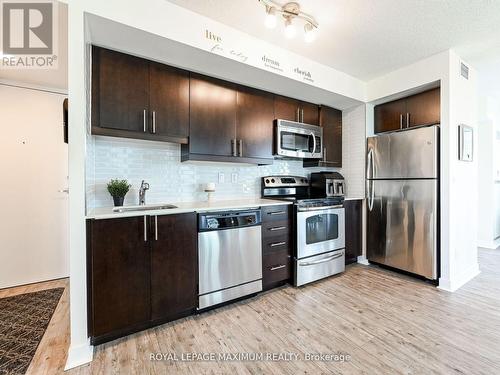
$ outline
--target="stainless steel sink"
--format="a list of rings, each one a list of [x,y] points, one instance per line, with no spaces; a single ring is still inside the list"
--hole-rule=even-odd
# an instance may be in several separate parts
[[[131,206],[115,207],[112,212],[124,212],[139,211],[160,210],[169,209],[173,209],[178,208],[177,206],[169,204],[164,204],[160,205],[155,205],[135,206]]]

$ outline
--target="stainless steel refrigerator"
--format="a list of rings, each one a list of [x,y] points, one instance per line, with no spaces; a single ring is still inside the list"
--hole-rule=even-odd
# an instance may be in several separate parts
[[[432,126],[368,137],[367,143],[367,257],[369,261],[423,276],[428,279],[434,280],[438,278],[439,175],[439,126]]]

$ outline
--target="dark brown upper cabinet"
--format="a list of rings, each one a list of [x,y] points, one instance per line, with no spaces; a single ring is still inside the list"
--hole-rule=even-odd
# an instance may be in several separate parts
[[[161,137],[176,137],[182,139],[187,139],[189,135],[189,92],[190,78],[188,72],[173,68],[162,64],[154,63],[150,63],[150,103],[151,131],[155,134]]]
[[[93,46],[92,53],[92,134],[131,138],[174,142],[179,143],[187,143],[188,139],[189,119],[188,113],[189,103],[189,76],[187,72],[155,63],[129,55]]]
[[[151,317],[152,321],[163,320],[171,320],[194,312],[198,304],[197,285],[198,264],[197,243],[197,217],[195,213],[188,213],[184,214],[156,216],[151,218],[152,248],[151,279]]]
[[[237,93],[237,122],[236,126],[237,152],[239,157],[262,158],[273,159],[273,131],[274,109],[273,95],[262,91],[249,88],[240,87]]]
[[[271,164],[273,160],[272,151],[273,120],[274,110],[272,96],[267,93],[237,85],[224,81],[192,73],[190,87],[190,127],[189,144],[182,146],[181,161],[193,160],[249,163],[258,164]]]
[[[319,122],[321,127],[323,127],[323,160],[311,159],[304,159],[303,164],[304,167],[316,167],[320,166],[329,167],[342,167],[342,111],[326,106],[321,106],[320,109]]]
[[[410,127],[435,124],[440,123],[440,89],[436,88],[410,97],[407,99],[406,112],[406,120],[409,128]]]
[[[374,126],[375,133],[407,129],[412,127],[436,124],[440,124],[440,88],[436,88],[431,90],[394,101],[375,106],[374,113]]]
[[[235,141],[236,137],[235,129],[236,117],[236,91],[234,85],[225,82],[202,76],[192,74],[190,86],[190,128],[189,153],[193,154],[230,157],[235,156],[236,145]]]
[[[282,119],[290,121],[301,122],[314,125],[319,125],[319,108],[317,105],[282,96],[275,95],[274,104],[275,119]]]

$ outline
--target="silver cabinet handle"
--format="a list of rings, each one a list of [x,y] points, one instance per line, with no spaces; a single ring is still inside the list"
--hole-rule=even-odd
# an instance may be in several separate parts
[[[158,241],[158,216],[155,216],[155,241]]]
[[[403,114],[400,114],[400,129],[403,129]]]
[[[410,124],[409,123],[410,117],[410,113],[407,113],[406,116],[406,128],[409,128]]]
[[[327,159],[327,149],[328,148],[324,147],[324,157],[323,159],[326,163]]]
[[[144,216],[144,242],[147,242],[148,241],[147,230],[147,216]]]
[[[301,122],[304,122],[304,111],[305,110],[301,109]]]
[[[287,243],[283,241],[284,242],[279,242],[270,244],[270,247],[274,247],[284,245]]]
[[[232,139],[231,141],[232,151],[232,156],[237,156],[237,152],[236,150],[237,146],[236,143],[236,139]]]
[[[273,271],[285,268],[287,266],[285,265],[278,265],[280,266],[275,266],[270,268],[271,271]]]
[[[288,228],[285,226],[281,226],[279,227],[273,227],[268,230],[273,231],[284,230]]]
[[[301,108],[297,107],[296,116],[296,121],[299,122],[300,122],[300,109]]]
[[[156,134],[156,111],[152,111],[152,133],[155,134]]]
[[[266,214],[271,215],[281,215],[286,213],[286,211],[276,211],[274,212],[269,212]]]
[[[143,131],[146,132],[147,132],[147,111],[145,108],[143,111]]]
[[[242,145],[243,141],[240,139],[241,140],[237,140],[238,155],[236,155],[241,157],[242,155]]]
[[[308,266],[315,265],[328,262],[339,258],[343,256],[345,254],[341,253],[336,255],[335,255],[325,258],[315,261],[309,262],[299,263],[299,266]]]

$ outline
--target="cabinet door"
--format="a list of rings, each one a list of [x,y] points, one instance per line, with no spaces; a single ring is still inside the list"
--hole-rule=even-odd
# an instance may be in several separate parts
[[[406,125],[404,124],[406,111],[406,99],[403,99],[395,101],[375,106],[374,111],[375,120],[374,121],[375,129],[375,133],[398,130],[403,128]]]
[[[273,135],[274,103],[272,94],[248,88],[240,88],[237,94],[237,118],[236,137],[238,140],[238,156],[257,158],[264,158],[273,159]]]
[[[330,107],[322,106],[320,110],[320,124],[323,128],[323,137],[324,147],[323,151],[324,161],[328,163],[329,166],[336,167],[342,167],[342,111]]]
[[[291,121],[299,121],[298,113],[300,106],[300,102],[297,100],[281,96],[275,96],[274,101],[274,115],[275,119],[281,119]]]
[[[145,133],[149,131],[148,115],[149,97],[149,61],[98,47],[93,47],[92,109],[92,126],[140,133]]]
[[[236,92],[233,85],[225,82],[192,74],[190,84],[190,125],[189,148],[190,153],[210,155],[227,156],[234,156],[232,143],[235,139],[236,111]]]
[[[302,113],[302,122],[313,125],[319,125],[319,109],[318,105],[306,102],[302,102],[301,101],[300,106]]]
[[[186,214],[157,216],[151,218],[152,236],[151,300],[152,308],[152,320],[167,319],[172,320],[196,310],[197,304],[198,264],[197,241],[197,220],[195,212]]]
[[[151,122],[150,131],[160,137],[185,138],[187,140],[189,129],[189,73],[182,70],[155,63],[150,63],[150,100]]]
[[[89,274],[92,317],[91,335],[94,337],[117,334],[121,331],[129,330],[149,321],[150,317],[150,258],[151,254],[148,235],[145,231],[149,225],[147,217],[136,217],[101,220],[91,220],[90,227],[89,249],[90,255]]]
[[[345,200],[344,203],[346,226],[345,224],[346,238],[345,244],[346,254],[346,263],[351,263],[356,262],[358,256],[362,255],[362,200]]]
[[[440,123],[440,89],[436,88],[410,97],[407,99],[406,112],[407,119],[405,121],[405,125],[412,127],[416,126],[436,124]]]

